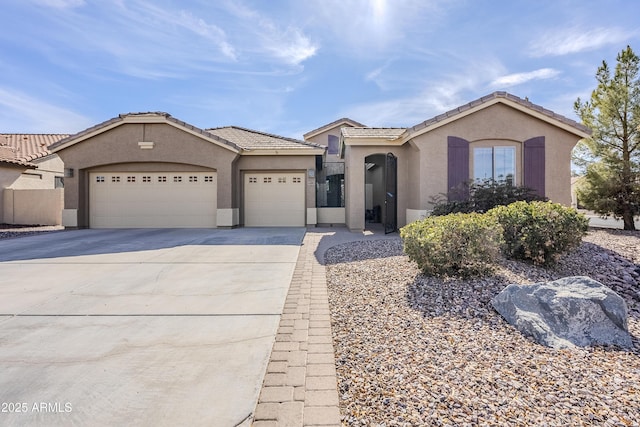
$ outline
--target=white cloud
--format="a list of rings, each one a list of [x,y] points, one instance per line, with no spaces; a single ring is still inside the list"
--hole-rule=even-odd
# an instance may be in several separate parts
[[[283,32],[277,31],[271,31],[265,38],[264,46],[266,50],[270,52],[273,56],[282,60],[286,63],[292,65],[300,65],[302,62],[316,54],[318,47],[307,37],[299,29],[290,27]]]
[[[559,56],[586,51],[593,50],[607,45],[623,43],[628,40],[634,34],[619,28],[597,28],[589,29],[574,27],[557,31],[550,31],[530,44],[529,49],[530,55],[534,57],[553,56]]]
[[[272,58],[276,58],[288,65],[293,65],[297,66],[307,59],[315,55],[320,47],[298,27],[290,25],[283,27],[278,25],[266,16],[240,2],[230,2],[226,4],[227,10],[239,20],[238,24],[242,27],[241,31],[249,36],[245,41],[244,49],[251,52],[266,53]],[[257,43],[256,47],[251,45]]]
[[[505,88],[519,85],[532,80],[550,79],[557,76],[562,72],[551,68],[543,68],[534,71],[521,73],[517,73],[501,76],[491,82],[491,86],[496,87],[501,87]]]
[[[386,71],[390,66],[392,64],[392,60],[387,60],[385,64],[366,73],[364,77],[365,81],[369,81],[374,83],[378,88],[382,90],[386,90],[390,87],[389,78]],[[390,73],[392,77],[395,74]]]
[[[11,89],[0,87],[0,104],[3,113],[0,117],[0,128],[5,132],[24,133],[74,133],[91,126],[94,121],[80,114],[62,107],[54,105],[42,100]]]
[[[25,34],[22,44],[30,47],[47,56],[50,61],[80,73],[92,73],[94,78],[109,71],[146,79],[173,78],[185,78],[203,70],[212,71],[236,62],[237,51],[222,28],[211,21],[210,16],[218,17],[215,13],[201,17],[198,10],[186,10],[161,6],[154,2],[145,0],[97,2],[82,8],[35,9],[41,22],[37,31]],[[37,0],[53,3],[61,0]],[[14,35],[18,41],[22,34]],[[72,0],[64,0],[68,5]]]
[[[466,63],[463,71],[425,82],[412,95],[375,103],[370,103],[348,106],[341,114],[357,120],[359,119],[371,126],[412,126],[423,121],[457,107],[479,96],[486,95],[487,87],[487,81],[491,81],[503,71],[502,65],[497,61],[490,58],[485,58],[479,63]]]
[[[85,0],[32,0],[37,4],[42,6],[55,8],[62,9],[79,7],[85,5]]]

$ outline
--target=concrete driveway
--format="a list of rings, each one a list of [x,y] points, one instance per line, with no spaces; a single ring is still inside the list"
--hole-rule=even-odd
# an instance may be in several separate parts
[[[305,229],[175,230],[74,230],[0,241],[0,425],[191,425],[234,426],[248,421],[256,403]]]

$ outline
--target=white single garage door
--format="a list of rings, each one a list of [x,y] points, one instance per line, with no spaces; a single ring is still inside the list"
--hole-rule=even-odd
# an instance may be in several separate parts
[[[244,218],[245,226],[305,226],[305,184],[304,173],[256,173],[246,172],[244,179]]]
[[[171,228],[194,227],[207,228],[216,227],[217,199],[217,179],[216,172],[112,172],[90,173],[89,198],[90,228]]]

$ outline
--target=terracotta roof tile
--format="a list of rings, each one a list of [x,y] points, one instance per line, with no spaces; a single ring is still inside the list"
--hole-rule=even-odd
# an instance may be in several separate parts
[[[30,165],[31,161],[50,155],[51,153],[48,147],[53,144],[69,136],[68,134],[0,134],[0,145],[3,149],[0,150],[0,157],[3,161],[18,164]]]

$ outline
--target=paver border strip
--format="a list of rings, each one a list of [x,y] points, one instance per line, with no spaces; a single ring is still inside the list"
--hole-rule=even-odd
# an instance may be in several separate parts
[[[334,350],[333,346],[325,267],[316,259],[315,252],[322,237],[322,233],[306,232],[297,260],[263,383],[254,415],[253,426],[258,427],[289,426],[328,426],[337,427],[341,425]]]

